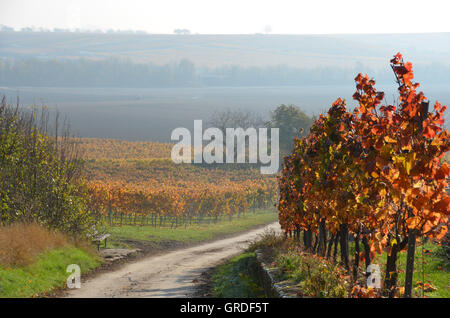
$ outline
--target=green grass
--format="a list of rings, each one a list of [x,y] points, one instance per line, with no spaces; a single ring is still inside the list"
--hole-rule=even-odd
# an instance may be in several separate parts
[[[414,264],[413,287],[413,297],[422,297],[422,292],[417,283],[424,280],[426,284],[430,284],[437,289],[434,291],[425,291],[425,297],[436,298],[450,298],[450,263],[447,257],[446,252],[444,247],[434,244],[429,241],[424,244],[423,249],[425,251],[422,263],[422,245],[419,239],[416,245],[415,259]],[[398,275],[397,286],[404,287],[407,251],[401,251],[398,255],[397,264]],[[387,257],[387,253],[386,252],[376,256],[372,263],[380,266],[382,282],[385,276],[385,269]],[[349,242],[349,249],[350,261],[353,262],[355,246],[354,242]],[[297,275],[301,274],[291,269],[291,277]],[[363,266],[364,262],[360,262],[360,266]],[[362,243],[359,249],[363,250]],[[340,259],[338,249],[338,260]],[[422,273],[424,273],[424,278]],[[423,271],[422,269],[423,262]]]
[[[450,298],[450,292],[449,288],[450,284],[450,263],[447,259],[443,247],[427,242],[424,246],[424,250],[430,251],[429,253],[425,253],[423,258],[424,262],[423,266],[424,272],[425,283],[431,284],[438,289],[435,291],[424,293],[426,297],[441,298]],[[413,285],[413,297],[421,297],[422,293],[421,289],[417,288],[417,282],[422,282],[422,245],[416,247],[414,266]],[[406,252],[404,250],[398,254],[397,269],[399,270],[398,281],[398,286],[404,286],[406,262]],[[386,263],[387,255],[388,254],[384,253],[376,258],[373,263],[379,264],[383,273],[382,279],[384,279],[384,268]]]
[[[28,266],[7,268],[0,266],[0,297],[33,297],[44,296],[59,288],[65,287],[66,281],[70,273],[65,272],[69,264],[78,264],[81,268],[82,275],[101,265],[102,261],[100,257],[83,249],[72,246],[65,247],[51,250],[39,255],[34,263]],[[175,241],[182,242],[198,242],[213,239],[220,236],[248,230],[257,226],[277,220],[277,214],[271,210],[260,210],[255,213],[251,212],[239,218],[234,217],[232,221],[224,219],[216,223],[189,226],[185,228],[184,226],[174,229],[168,227],[136,226],[106,227],[106,231],[112,234],[108,242],[108,247],[125,247],[123,240],[135,240],[149,242]]]
[[[66,246],[62,248],[51,250],[39,255],[37,260],[33,264],[23,267],[5,268],[0,266],[0,297],[31,297],[44,296],[57,288],[65,287],[67,278],[71,274],[66,272],[67,265],[76,264],[80,266],[82,275],[90,270],[99,266],[102,263],[99,257],[81,248],[70,246]]]
[[[294,282],[303,296],[323,298],[340,298],[347,297],[348,284],[343,278],[344,271],[338,266],[327,260],[319,258],[307,253],[301,255],[280,249],[274,260],[277,267],[281,269],[282,273],[280,278],[284,280],[288,279]]]
[[[255,253],[251,252],[242,254],[233,258],[229,261],[217,267],[212,277],[213,283],[213,296],[217,298],[260,298],[265,297],[263,288],[261,287],[253,269],[256,261]]]
[[[186,227],[182,226],[172,229],[170,227],[138,226],[129,225],[106,227],[106,231],[111,234],[109,241],[112,246],[127,246],[123,241],[132,240],[158,242],[167,241],[188,242],[200,242],[216,238],[224,235],[246,231],[256,226],[270,223],[278,219],[278,214],[273,210],[265,210],[257,210],[256,213],[250,212],[244,215],[239,218],[235,217],[230,221],[226,218],[216,223],[206,224],[193,224]]]

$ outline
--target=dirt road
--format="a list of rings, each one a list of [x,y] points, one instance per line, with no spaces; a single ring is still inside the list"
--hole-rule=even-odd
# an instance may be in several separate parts
[[[71,290],[67,293],[67,297],[165,297],[190,297],[195,290],[194,280],[200,277],[201,273],[209,267],[216,265],[225,259],[239,253],[248,246],[250,242],[256,238],[267,229],[280,230],[279,223],[275,222],[261,229],[253,230],[237,236],[163,254],[142,259],[136,262],[125,265],[117,270],[101,274],[81,284],[81,288]]]

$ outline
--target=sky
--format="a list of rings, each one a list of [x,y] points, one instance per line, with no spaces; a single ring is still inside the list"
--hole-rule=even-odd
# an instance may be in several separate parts
[[[365,0],[309,0],[305,1],[269,0],[144,0],[0,0],[0,24],[7,25],[18,29],[31,26],[51,29],[58,28],[141,30],[151,33],[171,34],[176,29],[189,29],[191,33],[210,34],[247,34],[262,33],[285,34],[326,34],[359,33],[401,33],[450,32],[450,21],[448,17],[450,5],[448,0],[375,0],[371,1]]]

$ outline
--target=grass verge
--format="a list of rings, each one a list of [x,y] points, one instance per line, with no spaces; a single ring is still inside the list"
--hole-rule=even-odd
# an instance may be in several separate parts
[[[253,269],[255,265],[256,259],[254,251],[240,255],[233,258],[229,261],[221,265],[216,268],[212,277],[213,285],[213,297],[220,298],[261,298],[265,296],[264,291],[257,278]]]
[[[82,275],[102,264],[100,258],[94,254],[82,248],[67,245],[60,248],[50,250],[37,255],[37,259],[34,263],[24,266],[20,266],[8,267],[0,266],[0,297],[4,297],[8,298],[15,297],[33,297],[44,296],[50,293],[56,289],[64,287],[67,279],[70,274],[66,272],[67,265],[74,264],[80,265]]]
[[[251,212],[238,218],[233,218],[230,222],[227,218],[216,223],[195,225],[190,225],[185,228],[184,226],[172,229],[168,227],[136,226],[127,225],[121,226],[106,227],[106,231],[111,234],[109,241],[111,247],[129,247],[128,241],[158,242],[171,241],[189,243],[205,241],[220,237],[225,235],[242,232],[253,228],[260,225],[268,224],[277,220],[278,216],[273,209],[262,209],[255,212]]]
[[[280,280],[291,280],[297,284],[298,291],[296,295],[304,297],[325,298],[342,298],[347,297],[348,284],[344,277],[345,273],[340,267],[326,260],[307,253],[283,251],[279,251],[274,260],[273,264],[281,270]]]
[[[337,264],[307,252],[292,239],[285,240],[273,233],[267,233],[262,238],[251,245],[250,250],[260,249],[264,251],[265,258],[264,262],[271,264],[280,270],[279,280],[290,280],[298,289],[297,295],[304,297],[347,297],[351,296],[350,290],[353,285],[350,274]],[[449,272],[450,264],[446,247],[437,245],[429,241],[422,245],[419,240],[416,247],[413,282],[413,297],[422,297],[422,286],[425,285],[424,296],[436,298],[450,298],[450,276]],[[406,258],[406,251],[399,253],[397,262],[398,278],[397,284],[400,288],[404,286]],[[384,277],[387,256],[384,252],[371,262],[380,266],[382,282]],[[360,261],[360,273],[362,278],[357,281],[365,287],[365,277]],[[350,242],[350,261],[353,262],[354,242]]]
[[[425,288],[423,296],[435,298],[450,298],[450,262],[443,247],[434,244],[430,242],[426,242],[423,246],[423,258],[422,255],[422,244],[418,243],[415,254],[413,284],[413,297],[422,297],[422,282],[424,277]],[[407,251],[403,251],[398,254],[397,264],[398,274],[398,286],[404,286]],[[383,274],[382,279],[384,279],[385,266],[388,254],[384,253],[375,258],[374,263],[380,265]]]

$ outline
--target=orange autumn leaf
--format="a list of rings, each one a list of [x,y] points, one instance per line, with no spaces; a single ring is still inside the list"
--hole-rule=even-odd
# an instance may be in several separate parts
[[[406,221],[406,223],[408,227],[408,228],[413,229],[417,227],[419,225],[420,221],[420,217],[416,216],[414,217],[408,218]]]

